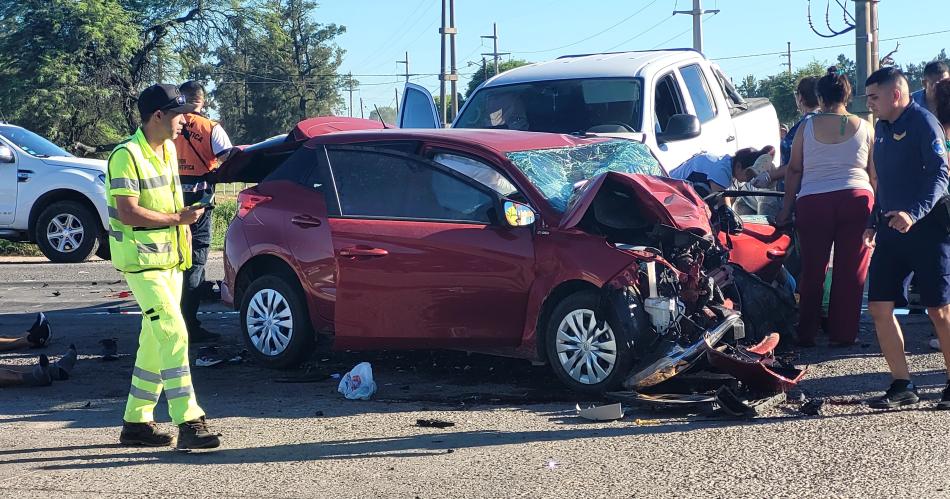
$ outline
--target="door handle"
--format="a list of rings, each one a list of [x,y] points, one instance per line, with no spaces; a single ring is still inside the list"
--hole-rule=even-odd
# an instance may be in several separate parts
[[[309,228],[318,227],[322,225],[321,221],[318,219],[308,215],[298,215],[291,218],[291,223],[298,226],[302,228]]]
[[[374,248],[362,246],[355,246],[341,249],[339,253],[341,257],[379,257],[386,256],[389,254],[387,250],[380,248]]]
[[[736,137],[733,135],[731,135],[726,138],[726,142],[732,142],[736,140]]]

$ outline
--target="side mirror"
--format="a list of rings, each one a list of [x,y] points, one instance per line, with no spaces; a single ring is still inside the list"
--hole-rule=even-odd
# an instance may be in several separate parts
[[[658,143],[663,143],[691,139],[699,136],[701,132],[701,124],[699,120],[696,116],[685,114],[677,114],[670,117],[665,130],[657,135],[657,139]]]
[[[0,163],[12,163],[16,160],[12,149],[8,146],[0,144]]]
[[[504,217],[507,224],[512,227],[522,227],[534,225],[536,218],[536,214],[532,208],[523,204],[511,201],[503,201],[503,207]]]

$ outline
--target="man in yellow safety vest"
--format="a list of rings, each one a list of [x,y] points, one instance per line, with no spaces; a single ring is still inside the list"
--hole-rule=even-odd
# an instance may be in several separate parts
[[[145,89],[140,95],[137,102],[142,124],[132,136],[117,146],[109,157],[107,178],[110,246],[113,265],[122,272],[142,311],[142,326],[120,440],[125,445],[168,446],[174,441],[171,435],[160,431],[154,423],[153,412],[163,389],[168,403],[170,416],[179,429],[177,445],[179,449],[213,448],[220,446],[219,435],[210,432],[194,392],[189,366],[187,332],[180,308],[182,272],[191,266],[191,255],[189,226],[201,216],[204,210],[198,206],[184,206],[178,174],[177,157],[173,141],[180,133],[184,122],[183,114],[194,111],[194,106],[186,103],[175,86],[158,84]]]

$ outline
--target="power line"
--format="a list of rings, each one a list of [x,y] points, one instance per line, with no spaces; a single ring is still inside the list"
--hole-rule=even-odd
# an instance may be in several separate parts
[[[659,0],[653,0],[648,4],[622,20],[594,34],[580,40],[561,46],[543,50],[529,51],[517,51],[511,53],[518,54],[534,54],[555,51],[574,46],[589,40],[617,27],[631,19],[645,10],[657,2]]]
[[[605,52],[610,52],[617,48],[630,42],[649,32],[663,24],[671,20],[675,16],[671,15],[663,19],[646,30],[639,33],[631,38],[623,41],[616,45],[605,50]]]
[[[897,41],[914,38],[950,33],[950,29],[947,29],[938,31],[908,35],[883,39],[879,40],[882,42],[893,41]],[[760,53],[714,58],[719,61],[727,60],[769,56],[786,54],[786,51],[778,51],[774,52]],[[792,50],[793,53],[809,52],[834,48],[853,47],[853,43],[832,45]]]
[[[693,31],[693,27],[691,27],[670,38],[665,41],[658,44],[652,47],[651,46],[651,50],[661,47],[684,35]],[[707,22],[710,19],[718,14],[718,12],[713,12],[712,15],[701,21],[703,23]]]

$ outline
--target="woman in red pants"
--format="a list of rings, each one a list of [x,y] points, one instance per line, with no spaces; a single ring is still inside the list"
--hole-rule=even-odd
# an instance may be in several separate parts
[[[800,299],[800,319],[797,341],[801,346],[813,346],[819,329],[823,283],[832,247],[834,254],[827,334],[833,346],[846,346],[854,343],[858,333],[863,293],[870,253],[861,239],[872,209],[876,182],[872,154],[873,128],[863,120],[847,113],[846,105],[851,96],[851,86],[846,76],[832,66],[816,85],[821,111],[806,122],[794,139],[787,177],[784,205],[778,217],[779,224],[789,222],[793,208],[795,212],[795,226],[800,240],[802,267],[799,283]]]

